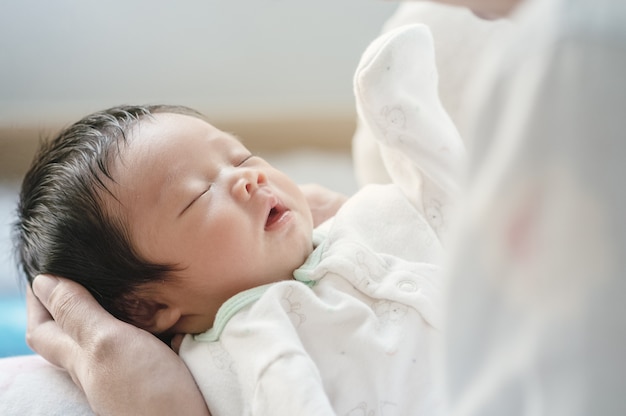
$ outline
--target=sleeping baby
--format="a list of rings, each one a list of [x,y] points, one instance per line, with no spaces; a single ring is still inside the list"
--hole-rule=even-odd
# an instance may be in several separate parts
[[[89,115],[42,146],[22,184],[15,235],[21,265],[29,280],[42,273],[64,276],[83,284],[111,314],[164,338],[185,333],[179,353],[191,371],[213,415],[252,414],[428,414],[437,412],[441,395],[432,370],[438,331],[444,235],[448,229],[463,150],[461,140],[439,101],[432,39],[426,26],[417,25],[400,28],[381,37],[366,50],[355,76],[358,115],[377,141],[395,183],[366,186],[342,205],[333,217],[316,228],[306,194],[289,177],[249,151],[237,138],[216,128],[192,109],[171,106],[119,107]]]

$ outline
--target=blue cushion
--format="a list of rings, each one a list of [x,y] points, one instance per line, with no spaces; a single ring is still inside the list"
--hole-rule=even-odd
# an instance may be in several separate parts
[[[24,296],[21,294],[3,295],[0,299],[0,357],[4,357],[28,354],[33,354],[32,350],[28,347],[25,341],[26,325],[26,306]]]

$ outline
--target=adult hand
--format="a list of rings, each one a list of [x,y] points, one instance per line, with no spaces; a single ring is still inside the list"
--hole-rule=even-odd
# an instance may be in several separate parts
[[[86,289],[74,282],[65,279],[42,275],[35,278],[32,289],[27,291],[28,329],[26,334],[28,346],[52,363],[67,370],[76,384],[83,390],[92,409],[99,415],[169,415],[174,414],[197,415],[210,415],[205,402],[191,375],[181,359],[165,344],[151,334],[118,320],[104,310],[95,300]]]
[[[348,197],[335,191],[332,191],[318,184],[308,184],[302,185],[300,187],[306,198],[313,216],[314,226],[316,227],[336,214],[340,207],[347,201]]]

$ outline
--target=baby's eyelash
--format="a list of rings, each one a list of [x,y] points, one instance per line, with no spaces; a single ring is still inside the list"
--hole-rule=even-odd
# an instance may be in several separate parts
[[[185,207],[183,209],[178,215],[179,217],[189,209],[193,204],[210,191],[213,185],[211,182],[209,185],[208,183],[207,189],[199,194],[189,202],[189,204]]]
[[[243,165],[243,164],[255,155],[252,154],[250,154],[244,158],[237,166]]]

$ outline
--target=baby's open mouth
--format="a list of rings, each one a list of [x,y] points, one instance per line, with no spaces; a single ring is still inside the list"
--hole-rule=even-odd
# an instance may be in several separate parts
[[[265,225],[266,230],[271,228],[281,220],[287,211],[282,205],[278,204],[271,208],[268,215]]]

